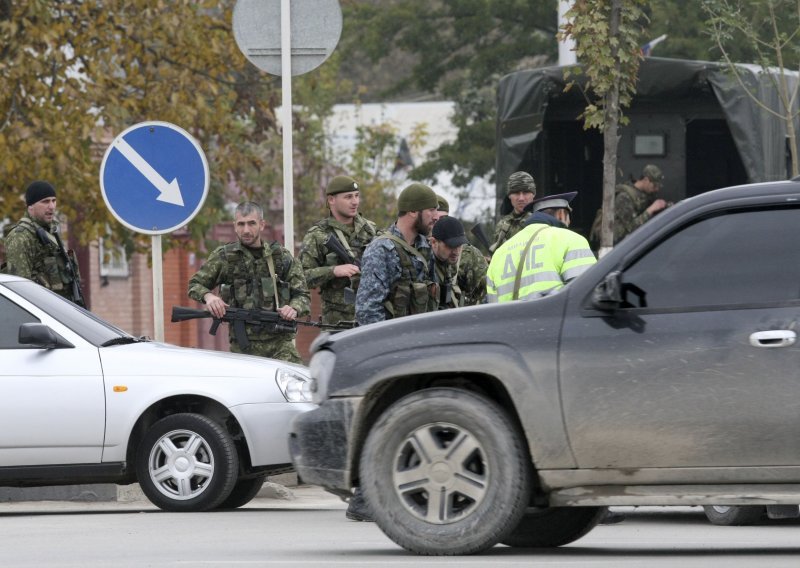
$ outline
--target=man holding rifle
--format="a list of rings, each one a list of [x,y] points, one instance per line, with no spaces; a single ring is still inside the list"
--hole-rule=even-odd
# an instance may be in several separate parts
[[[6,250],[6,262],[2,267],[3,272],[28,278],[40,284],[79,305],[85,307],[80,281],[78,264],[72,250],[67,251],[60,236],[58,222],[55,217],[56,201],[56,192],[52,185],[44,181],[35,181],[27,187],[25,194],[27,213],[15,224],[8,229],[5,246]]]
[[[274,311],[283,319],[290,322],[310,312],[310,298],[301,266],[289,251],[276,242],[264,243],[260,235],[266,225],[261,206],[253,202],[242,202],[235,209],[234,229],[239,240],[219,247],[212,252],[204,266],[190,279],[188,293],[190,298],[205,303],[208,311],[217,319],[222,319],[228,307]],[[295,332],[276,330],[275,326],[244,325],[245,338],[238,337],[232,326],[230,330],[231,352],[256,355],[303,364],[294,344]],[[219,286],[219,295],[211,291]]]
[[[322,322],[328,324],[334,324],[344,321],[353,321],[355,317],[355,295],[360,278],[360,261],[363,251],[377,233],[376,225],[362,216],[358,211],[360,203],[359,185],[353,178],[346,176],[336,176],[329,182],[326,193],[327,206],[330,212],[329,216],[313,225],[305,235],[299,257],[309,288],[319,288],[322,301]]]

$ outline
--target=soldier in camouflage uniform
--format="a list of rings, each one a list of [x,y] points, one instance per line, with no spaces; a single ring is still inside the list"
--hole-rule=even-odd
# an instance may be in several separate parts
[[[524,222],[529,215],[525,208],[532,202],[536,195],[536,186],[533,178],[528,172],[518,171],[510,175],[507,184],[507,194],[503,206],[504,210],[512,209],[510,213],[501,218],[495,229],[493,243],[490,248],[491,254],[501,245],[512,237],[523,228]]]
[[[27,214],[15,224],[8,228],[5,242],[6,260],[2,267],[3,272],[29,278],[79,305],[84,306],[80,285],[80,276],[77,262],[73,252],[65,250],[59,234],[58,222],[55,217],[56,201],[55,189],[49,183],[42,181],[35,181],[28,186],[25,193]]]
[[[398,199],[399,215],[396,222],[390,226],[386,233],[376,236],[364,252],[361,269],[361,280],[356,298],[356,320],[360,326],[393,318],[436,310],[437,305],[430,268],[431,250],[427,237],[435,221],[437,205],[436,195],[431,188],[420,183],[412,183],[403,190]]]
[[[455,266],[457,272],[456,283],[460,296],[460,305],[465,306],[476,305],[482,303],[486,294],[486,283],[485,278],[488,267],[487,260],[478,248],[467,242],[462,248],[459,259]],[[443,196],[437,194],[437,221],[449,215],[449,204]]]
[[[432,252],[427,236],[435,222],[437,203],[436,195],[430,187],[420,183],[412,183],[401,192],[398,198],[399,215],[395,223],[384,233],[377,235],[365,249],[361,265],[361,278],[356,297],[355,313],[357,322],[361,326],[403,316],[437,310],[436,286],[431,275]],[[346,511],[346,518],[356,521],[372,521],[372,515],[359,488],[356,488]]]
[[[243,202],[236,207],[234,225],[238,240],[219,247],[213,251],[204,265],[189,281],[188,297],[206,304],[207,310],[220,319],[228,306],[249,309],[263,309],[277,312],[284,320],[291,321],[310,312],[310,298],[301,265],[294,259],[289,251],[276,242],[268,243],[262,242],[261,233],[266,226],[261,206],[252,202]],[[243,348],[230,327],[231,351],[279,359],[299,364],[303,363],[294,344],[295,334],[283,332],[273,333],[248,324],[246,331],[249,347]],[[219,286],[219,296],[211,291]]]
[[[439,295],[438,302],[438,309],[458,308],[465,305],[465,297],[458,281],[459,265],[463,248],[468,243],[463,226],[458,220],[446,215],[439,218],[434,225],[429,239],[433,255],[433,272]]]
[[[614,212],[614,244],[618,243],[626,236],[669,205],[665,200],[656,197],[663,183],[663,172],[656,166],[651,164],[645,166],[639,179],[632,184],[618,184],[615,189]],[[600,213],[599,210],[591,230],[590,241],[597,246],[600,242]]]
[[[299,257],[304,271],[308,288],[319,288],[322,301],[322,322],[331,324],[355,320],[355,295],[360,279],[360,261],[365,248],[377,233],[376,225],[358,213],[360,193],[358,183],[348,176],[335,176],[326,189],[326,197],[330,215],[312,226],[305,235]]]

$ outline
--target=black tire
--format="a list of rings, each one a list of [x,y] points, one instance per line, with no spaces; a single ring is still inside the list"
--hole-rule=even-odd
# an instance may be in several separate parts
[[[240,479],[236,482],[231,493],[217,508],[220,509],[234,509],[242,506],[248,503],[254,499],[262,487],[266,479],[267,475],[262,475],[254,478]]]
[[[756,524],[764,518],[766,514],[766,507],[762,506],[715,506],[704,506],[704,510],[707,518],[712,524],[722,526],[739,526]]]
[[[529,508],[516,528],[507,537],[503,539],[502,543],[512,547],[529,548],[539,548],[563,546],[581,538],[597,525],[605,513],[606,507],[559,507],[555,508]]]
[[[220,425],[203,415],[184,413],[169,416],[158,421],[147,431],[137,451],[136,464],[136,473],[143,492],[155,505],[164,510],[179,512],[205,511],[215,508],[231,494],[237,479],[238,467],[238,455],[233,441],[230,436]]]
[[[531,465],[526,446],[516,426],[496,403],[474,393],[456,389],[436,388],[410,394],[388,408],[370,431],[362,453],[360,477],[362,491],[377,524],[388,537],[407,550],[424,555],[455,555],[481,552],[497,544],[517,526],[528,505],[531,488]]]

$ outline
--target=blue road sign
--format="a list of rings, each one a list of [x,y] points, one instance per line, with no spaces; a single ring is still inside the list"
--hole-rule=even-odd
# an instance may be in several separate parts
[[[177,126],[166,122],[150,121],[134,125],[116,137],[106,151],[100,170],[100,184],[103,198],[112,214],[125,226],[140,233],[157,235],[171,232],[185,225],[198,213],[206,198],[209,186],[209,170],[205,155],[197,142],[189,133]]]

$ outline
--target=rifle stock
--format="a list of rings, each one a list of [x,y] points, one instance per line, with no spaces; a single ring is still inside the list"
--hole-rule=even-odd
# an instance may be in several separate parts
[[[330,233],[323,244],[336,255],[343,264],[354,264],[360,268],[360,260],[356,258],[348,252],[340,240],[334,233]],[[344,299],[346,304],[354,304],[356,295],[352,285],[352,278],[351,281],[351,285],[344,289]]]
[[[492,245],[487,236],[481,223],[477,223],[471,228],[471,232],[478,240],[482,244],[486,251],[490,254],[492,253]]]

